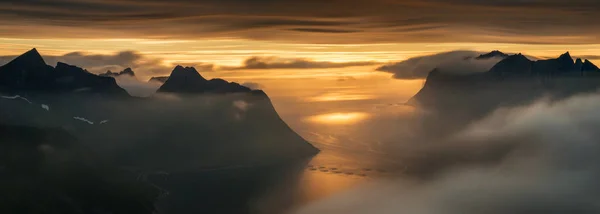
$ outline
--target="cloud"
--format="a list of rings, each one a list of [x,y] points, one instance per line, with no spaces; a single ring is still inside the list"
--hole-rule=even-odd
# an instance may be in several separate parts
[[[445,0],[414,0],[400,1],[378,0],[331,1],[267,0],[254,1],[238,0],[205,0],[199,1],[183,0],[165,1],[151,0],[147,1],[135,0],[120,1],[76,0],[37,1],[5,0],[0,3],[0,37],[29,38],[112,38],[180,38],[191,39],[225,37],[234,37],[248,39],[324,43],[352,43],[405,42],[488,42],[529,43],[570,43],[587,44],[599,42],[600,24],[588,20],[600,19],[600,14],[594,13],[600,6],[599,1],[583,0],[562,1],[554,0],[509,0],[505,1]]]
[[[466,51],[450,51],[452,52],[447,52],[430,55],[411,58],[403,61],[382,66],[376,69],[379,71],[394,73],[393,77],[399,79],[417,79],[426,78],[427,76],[433,69],[438,68],[441,72],[467,74],[469,73],[486,72],[502,59],[496,57],[482,60],[474,59],[484,52]]]
[[[148,97],[154,94],[160,87],[163,83],[156,81],[141,81],[135,77],[126,75],[119,75],[121,76],[114,77],[116,81],[119,86],[127,91],[131,96],[142,97]]]
[[[351,76],[341,76],[343,77],[339,77],[337,80],[337,81],[342,82],[349,81],[353,81],[358,80],[355,77]]]
[[[581,58],[581,59],[596,60],[600,60],[600,55],[579,55],[577,56],[573,56],[574,59]]]
[[[556,102],[541,101],[529,106],[499,110],[444,141],[430,143],[428,149],[438,151],[429,157],[447,156],[444,163],[453,167],[440,169],[437,176],[415,182],[404,177],[375,182],[310,205],[294,213],[300,214],[327,213],[345,213],[349,214],[370,213],[471,214],[530,213],[571,213],[588,214],[600,212],[596,202],[600,199],[598,179],[600,179],[600,159],[597,154],[600,149],[600,135],[596,129],[600,124],[600,115],[597,110],[600,106],[600,94],[575,97]],[[504,154],[490,162],[485,163],[481,160],[471,158],[475,156],[487,158],[486,151],[500,152]],[[470,157],[471,163],[460,163]]]
[[[47,64],[54,66],[58,62],[62,62],[84,68],[85,69],[93,73],[104,73],[109,70],[116,72],[124,70],[126,68],[132,68],[136,75],[143,78],[149,78],[153,76],[164,75],[168,75],[176,65],[194,66],[200,72],[207,72],[214,71],[214,65],[212,64],[197,62],[199,63],[177,63],[179,62],[166,63],[164,59],[160,58],[147,56],[135,51],[121,51],[113,54],[97,54],[82,52],[73,52],[57,56],[51,56],[45,55],[43,57]],[[0,66],[5,64],[18,56],[0,56]]]
[[[371,62],[367,61],[363,62],[340,62],[314,61],[310,59],[291,58],[267,57],[260,57],[256,56],[247,59],[244,61],[242,66],[236,67],[221,67],[221,69],[228,70],[260,69],[304,69],[327,68],[340,68],[358,66],[363,66],[381,64],[377,62]]]
[[[314,28],[293,28],[288,30],[293,31],[304,32],[323,33],[351,33],[360,32],[360,30],[350,30],[336,29],[332,29]]]
[[[260,90],[266,88],[263,85],[255,82],[245,82],[241,84],[241,85],[249,88],[253,90]]]

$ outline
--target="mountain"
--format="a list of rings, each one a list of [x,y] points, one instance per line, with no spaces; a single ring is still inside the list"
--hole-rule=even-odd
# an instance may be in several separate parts
[[[153,81],[157,82],[164,83],[168,80],[169,76],[159,76],[157,77],[153,77],[147,82],[153,82]]]
[[[177,66],[163,86],[160,93],[144,98],[130,96],[116,84],[114,78],[95,75],[81,68],[63,63],[58,63],[55,68],[46,65],[37,51],[33,50],[0,68],[0,87],[0,125],[43,127],[60,127],[96,153],[101,159],[108,160],[111,164],[172,172],[201,170],[210,167],[248,166],[298,160],[315,154],[319,151],[295,132],[279,117],[266,93],[259,90],[251,90],[236,83],[231,83],[221,79],[206,80],[192,67]],[[96,96],[98,94],[109,95],[122,94],[126,96]]]
[[[501,58],[505,58],[509,56],[509,55],[497,50],[495,50],[491,52],[486,54],[482,54],[475,58],[476,59],[480,60],[483,59],[488,59],[496,57]]]
[[[496,73],[502,75],[538,75],[545,76],[543,75],[572,74],[578,74],[578,72],[595,72],[599,70],[595,65],[586,59],[583,63],[581,59],[573,60],[569,52],[567,52],[557,57],[559,58],[533,61],[520,54],[510,56],[500,62],[490,69],[490,73]]]
[[[586,59],[583,63],[581,67],[581,71],[598,71],[599,69],[598,67],[591,62]]]
[[[512,55],[499,62],[495,65],[488,71],[491,73],[531,73],[532,65],[534,63],[523,55],[519,53],[520,54]]]
[[[112,78],[98,76],[78,67],[59,62],[55,67],[48,66],[35,48],[16,58],[0,68],[0,92],[11,93],[81,93],[102,94],[124,96],[128,96],[127,92],[118,86],[115,80]]]
[[[436,69],[430,72],[422,89],[409,100],[409,104],[417,105],[436,112],[429,123],[425,125],[428,135],[435,136],[454,132],[477,118],[482,117],[501,107],[507,107],[525,105],[542,98],[558,100],[578,94],[595,92],[600,86],[600,70],[590,61],[581,59],[573,60],[568,52],[556,58],[533,61],[521,54],[511,55],[499,62],[486,72],[459,75],[440,71]]]
[[[110,70],[103,74],[98,75],[100,76],[111,77],[115,77],[123,75],[134,77],[135,77],[135,74],[131,68],[127,68],[123,70],[124,71],[114,73],[111,71]]]
[[[252,90],[237,83],[229,82],[222,79],[214,79],[208,80],[201,76],[195,68],[191,67],[184,67],[177,65],[175,68],[162,86],[158,90],[158,92],[169,93],[197,94],[200,93],[226,93],[249,92]]]

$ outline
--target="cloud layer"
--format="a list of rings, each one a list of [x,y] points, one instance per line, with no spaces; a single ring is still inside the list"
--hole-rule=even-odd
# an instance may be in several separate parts
[[[194,67],[200,72],[209,72],[223,70],[247,70],[270,69],[315,69],[338,68],[373,65],[382,63],[368,61],[346,62],[315,61],[310,59],[270,57],[260,57],[256,56],[247,58],[240,66],[221,66],[209,63],[172,62],[166,63],[164,59],[155,57],[150,57],[134,51],[123,51],[112,54],[93,54],[82,52],[74,52],[59,56],[44,56],[46,63],[53,66],[58,62],[62,62],[84,68],[93,73],[104,73],[109,70],[116,72],[122,71],[126,68],[132,68],[136,75],[148,79],[155,76],[168,76],[176,64],[188,67]],[[0,66],[5,64],[18,56],[0,56]]]
[[[151,0],[126,0],[120,1],[74,0],[38,1],[6,0],[0,3],[0,37],[35,38],[53,38],[62,37],[105,38],[115,37],[122,38],[142,37],[147,38],[179,38],[194,39],[210,37],[233,37],[263,40],[278,40],[321,43],[422,42],[499,42],[524,43],[599,43],[600,24],[590,21],[600,18],[596,12],[600,7],[600,2],[588,0],[561,1],[557,0],[504,0],[481,1],[469,0],[414,0],[400,1],[378,0],[327,1],[309,0],[260,0],[256,1],[236,0],[204,0],[200,1],[182,0],[167,1]]]
[[[316,61],[308,59],[291,59],[275,57],[250,57],[244,61],[242,66],[236,67],[223,67],[223,69],[230,70],[258,69],[304,69],[327,68],[339,68],[357,66],[366,66],[368,65],[381,64],[377,62],[339,62]]]
[[[600,115],[597,111],[600,106],[600,94],[575,97],[557,102],[541,101],[529,106],[507,109],[501,109],[486,118],[476,122],[454,136],[441,142],[429,144],[429,149],[437,151],[439,156],[448,156],[451,161],[452,168],[441,169],[438,175],[430,179],[415,182],[405,179],[396,179],[378,182],[309,206],[297,212],[301,214],[326,213],[346,213],[350,214],[369,213],[461,214],[541,213],[567,213],[590,214],[600,212],[597,202],[600,198],[598,180],[600,176],[598,152],[600,148],[600,136],[596,130],[600,122]],[[476,161],[460,164],[460,160],[483,154],[487,150],[495,151],[504,150],[503,155],[492,162]]]
[[[417,79],[426,78],[429,73],[434,69],[437,68],[442,72],[464,74],[482,72],[488,71],[491,68],[497,63],[502,60],[502,58],[496,57],[485,59],[474,59],[484,52],[466,51],[450,51],[452,52],[447,52],[430,55],[411,58],[397,63],[393,63],[377,68],[378,71],[393,73],[393,77],[399,79]]]

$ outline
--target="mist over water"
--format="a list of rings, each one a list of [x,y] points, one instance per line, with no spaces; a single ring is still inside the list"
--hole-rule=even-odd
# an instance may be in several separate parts
[[[578,96],[555,102],[541,100],[531,105],[521,107],[498,109],[494,113],[472,123],[461,131],[443,140],[436,142],[430,142],[427,146],[415,145],[412,151],[407,147],[401,151],[388,150],[388,154],[402,159],[409,153],[435,154],[432,159],[438,158],[448,163],[431,163],[436,161],[427,160],[428,164],[418,163],[426,159],[413,158],[406,159],[408,167],[432,167],[433,174],[424,179],[415,177],[410,174],[392,176],[312,204],[293,213],[393,213],[446,214],[471,213],[475,214],[516,213],[596,213],[600,212],[598,179],[600,174],[597,155],[600,150],[598,128],[600,124],[600,114],[596,111],[600,106],[600,94]]]

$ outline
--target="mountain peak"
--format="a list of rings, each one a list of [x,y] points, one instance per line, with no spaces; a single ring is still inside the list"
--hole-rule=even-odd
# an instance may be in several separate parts
[[[562,71],[568,71],[572,70],[575,64],[569,52],[567,52],[561,55],[557,59],[559,63],[559,65],[558,69]]]
[[[567,52],[559,56],[558,60],[561,61],[567,62],[568,61],[573,63],[573,60],[569,52]]]
[[[184,67],[180,65],[177,65],[171,73],[169,78],[182,78],[189,79],[192,81],[206,81],[206,79],[200,75],[198,71],[193,67]]]
[[[128,68],[125,69],[118,74],[120,75],[124,75],[135,76],[135,74],[132,69],[128,67]]]
[[[600,69],[590,61],[586,59],[583,63],[582,66],[581,70],[584,71],[596,71]]]
[[[25,66],[31,68],[35,68],[46,67],[47,65],[42,57],[35,47],[34,48],[30,50],[17,57],[7,64],[8,65],[14,65]]]
[[[478,59],[488,59],[496,57],[505,58],[509,56],[509,55],[502,52],[498,50],[494,50],[486,54],[482,54],[475,58]]]
[[[490,69],[490,72],[499,73],[527,73],[531,71],[532,63],[533,62],[520,53],[519,54],[511,55],[499,62]]]
[[[218,94],[227,93],[248,92],[252,91],[248,88],[235,83],[231,83],[221,79],[213,79],[209,81],[200,75],[194,67],[185,67],[179,65],[178,64],[164,83],[158,90],[158,92],[179,93],[186,93],[190,94],[197,93],[220,93]]]
[[[113,72],[110,70],[109,70],[105,73],[99,75],[99,76],[110,77],[115,77],[123,75],[127,75],[130,76],[135,77],[135,75],[134,71],[130,68],[127,68],[120,72]]]

